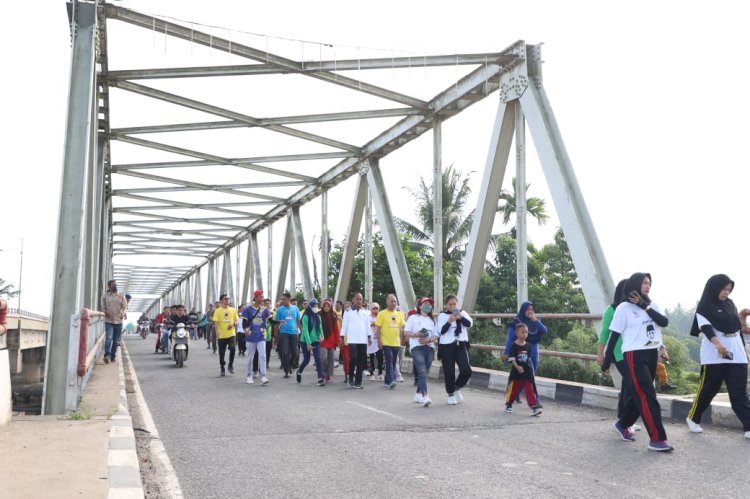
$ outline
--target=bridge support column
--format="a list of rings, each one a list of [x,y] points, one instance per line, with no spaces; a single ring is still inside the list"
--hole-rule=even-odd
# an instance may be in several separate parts
[[[24,381],[28,383],[37,383],[42,381],[42,373],[44,349],[42,348],[34,348],[32,349],[22,351],[22,366],[21,371]]]

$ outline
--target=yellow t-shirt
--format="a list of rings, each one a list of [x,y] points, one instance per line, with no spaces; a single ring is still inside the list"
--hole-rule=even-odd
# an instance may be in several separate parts
[[[218,307],[213,314],[213,321],[217,330],[217,339],[223,339],[235,337],[235,331],[232,326],[236,323],[239,318],[237,311],[231,307],[226,308]]]
[[[381,336],[382,346],[399,347],[401,344],[400,331],[406,324],[402,311],[391,311],[386,309],[379,312],[374,323],[377,326],[381,327]]]

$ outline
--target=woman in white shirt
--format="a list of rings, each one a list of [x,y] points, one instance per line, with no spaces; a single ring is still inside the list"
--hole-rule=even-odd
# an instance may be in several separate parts
[[[439,336],[435,327],[435,321],[432,315],[434,300],[424,296],[417,303],[417,313],[410,316],[404,329],[405,337],[409,339],[410,352],[412,357],[417,378],[417,391],[413,400],[427,408],[432,401],[428,394],[427,383],[427,376],[434,357],[434,345],[438,340]]]
[[[686,421],[691,432],[700,434],[703,430],[700,425],[702,414],[709,406],[724,382],[727,386],[731,407],[742,424],[745,438],[750,440],[750,404],[747,391],[748,362],[742,333],[748,330],[743,321],[750,311],[744,308],[739,315],[736,306],[728,296],[733,291],[734,283],[727,275],[720,274],[709,277],[697,307],[690,335],[697,336],[702,332],[700,355],[701,363],[701,374],[697,392]]]
[[[438,347],[439,357],[442,363],[446,391],[448,395],[448,405],[455,405],[464,401],[460,390],[468,383],[472,373],[468,355],[469,341],[468,330],[473,324],[472,320],[468,313],[458,308],[458,301],[456,295],[448,295],[445,299],[444,310],[438,315],[436,328],[439,334],[439,343]],[[457,363],[459,368],[459,376],[455,377],[455,367]]]
[[[631,442],[636,440],[630,429],[640,416],[644,423],[650,439],[648,450],[667,452],[674,450],[668,443],[666,433],[661,418],[661,408],[656,395],[654,381],[659,347],[663,344],[660,328],[667,326],[668,320],[659,307],[650,300],[651,275],[647,273],[635,273],[628,280],[624,288],[624,301],[618,305],[609,328],[611,332],[601,370],[607,372],[613,359],[614,348],[618,340],[622,336],[622,349],[627,376],[622,379],[630,396],[624,405],[622,413],[614,424],[615,429],[622,440]]]

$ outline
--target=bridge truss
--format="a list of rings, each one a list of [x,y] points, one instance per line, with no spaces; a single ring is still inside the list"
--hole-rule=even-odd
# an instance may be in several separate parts
[[[305,296],[311,296],[313,287],[300,207],[321,196],[321,268],[328,268],[328,191],[355,176],[356,189],[335,297],[340,298],[349,287],[358,235],[364,218],[366,235],[371,237],[372,217],[363,215],[373,206],[400,303],[413,304],[415,297],[379,160],[430,131],[433,138],[433,179],[438,186],[442,173],[442,123],[492,94],[500,98],[459,292],[464,308],[473,309],[506,167],[515,137],[517,183],[525,184],[525,128],[531,132],[590,310],[603,310],[613,289],[612,280],[542,84],[541,47],[518,41],[495,53],[352,59],[292,58],[203,29],[181,21],[159,18],[103,2],[69,4],[72,33],[72,63],[56,268],[55,293],[50,328],[51,351],[67,351],[66,329],[71,315],[84,306],[95,308],[107,280],[113,277],[134,296],[133,309],[141,310],[179,301],[200,308],[225,291],[237,302],[245,302],[252,287],[282,292],[289,272],[300,270]],[[124,36],[155,35],[245,60],[244,64],[111,69],[115,56],[123,57]],[[330,95],[363,96],[361,107],[313,113],[257,116],[247,96],[262,95],[264,78],[280,76],[292,85],[314,82],[309,99]],[[461,69],[462,76],[427,100],[372,83],[364,76],[367,72],[410,70],[415,67]],[[263,286],[257,234],[286,219],[279,274],[273,288],[269,247],[267,287]],[[61,406],[57,389],[65,381],[59,367],[48,359],[47,412]],[[355,127],[368,123],[368,139],[354,143],[324,130],[333,123]],[[248,246],[242,288],[234,283],[230,251],[244,243]],[[442,303],[442,260],[437,251],[434,263],[434,296]],[[519,299],[525,298],[525,250],[519,252]],[[208,98],[197,98],[184,81],[206,87],[217,85]],[[127,123],[116,116],[137,105],[143,120]],[[241,79],[243,91],[235,95],[224,95],[228,87],[216,82]],[[520,212],[517,221],[519,248],[525,248],[525,216]],[[194,258],[194,265],[163,265],[164,258]],[[434,216],[435,248],[442,240],[442,217]],[[257,147],[258,152],[218,146],[238,141]],[[263,146],[278,141],[282,152],[267,153]],[[434,206],[442,206],[440,188],[434,190]],[[327,274],[324,270],[320,287],[328,289]],[[195,140],[197,132],[208,134],[210,140]],[[155,108],[159,118],[145,117]]]

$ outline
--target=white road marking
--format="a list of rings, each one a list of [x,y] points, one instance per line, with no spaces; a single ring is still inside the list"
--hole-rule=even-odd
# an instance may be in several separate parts
[[[406,419],[400,416],[384,411],[378,409],[367,405],[352,401],[347,401],[347,403],[366,409],[371,411],[391,417],[400,420],[405,421]]]

